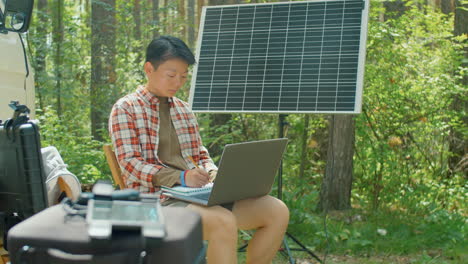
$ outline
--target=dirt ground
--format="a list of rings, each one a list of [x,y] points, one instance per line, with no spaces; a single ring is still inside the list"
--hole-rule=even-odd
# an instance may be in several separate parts
[[[424,263],[438,263],[463,264],[467,263],[467,260],[454,260],[438,258],[428,259],[425,260],[420,257],[414,256],[415,257],[407,256],[396,256],[374,257],[366,257],[344,256],[328,256],[325,263],[330,264],[337,264],[341,263],[352,264],[374,264],[393,263],[397,264]],[[315,260],[305,259],[296,259],[296,264],[312,264],[319,263]],[[283,260],[283,262],[276,262],[279,263],[290,263],[286,260]]]
[[[391,255],[381,256],[358,256],[336,255],[328,255],[325,260],[325,264],[337,264],[341,263],[352,264],[381,264],[385,263],[396,264],[423,264],[427,263],[434,264],[438,263],[459,264],[463,264],[468,263],[468,254],[461,259],[454,259],[443,257],[438,256],[420,255],[398,256]],[[299,257],[294,257],[296,264],[315,264],[320,262],[308,256],[303,258]],[[273,264],[286,264],[290,262],[282,255],[278,254],[278,256],[274,259]],[[318,254],[319,258],[323,259],[323,254]]]

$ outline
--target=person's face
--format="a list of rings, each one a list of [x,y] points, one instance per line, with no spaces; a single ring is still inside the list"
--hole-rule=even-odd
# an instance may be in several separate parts
[[[180,59],[171,59],[166,61],[161,64],[155,70],[150,62],[145,62],[144,69],[148,79],[147,87],[148,91],[157,96],[166,97],[173,97],[176,93],[185,83],[187,79],[188,71],[188,64],[184,61]]]

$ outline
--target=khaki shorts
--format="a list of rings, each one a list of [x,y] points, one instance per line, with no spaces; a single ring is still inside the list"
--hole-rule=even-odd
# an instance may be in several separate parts
[[[169,198],[161,203],[162,206],[177,207],[187,207],[190,203],[183,201],[171,198]]]
[[[166,197],[161,196],[161,191],[157,191],[156,193],[155,191],[155,195],[161,198],[160,201],[160,202],[162,206],[179,207],[187,207],[190,203],[171,198],[166,196]]]

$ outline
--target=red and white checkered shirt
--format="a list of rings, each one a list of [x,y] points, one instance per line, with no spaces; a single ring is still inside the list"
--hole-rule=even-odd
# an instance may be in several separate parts
[[[114,147],[117,159],[122,170],[124,181],[128,188],[132,188],[144,193],[153,192],[158,190],[152,185],[152,179],[154,175],[165,166],[158,157],[159,131],[159,99],[154,95],[147,91],[144,86],[138,86],[137,91],[122,98],[113,106],[110,116],[109,123],[109,128],[110,134]],[[202,143],[199,133],[199,127],[195,116],[189,108],[187,103],[175,97],[168,99],[170,106],[170,116],[178,137],[182,155],[189,168],[193,168],[194,164],[191,162],[190,157],[207,171],[218,170]]]

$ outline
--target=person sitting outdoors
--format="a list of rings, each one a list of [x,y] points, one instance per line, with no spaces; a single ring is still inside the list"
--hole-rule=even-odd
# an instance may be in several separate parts
[[[189,73],[189,66],[195,63],[194,55],[182,40],[168,35],[151,41],[147,48],[144,69],[147,79],[146,84],[137,87],[136,91],[118,100],[112,108],[109,121],[109,130],[118,161],[122,169],[124,179],[127,187],[136,189],[143,193],[152,193],[157,191],[163,186],[185,185],[191,187],[200,187],[206,184],[216,176],[217,168],[202,143],[196,118],[187,103],[174,96],[183,87]],[[246,263],[271,263],[281,243],[287,228],[289,219],[289,210],[282,201],[274,197],[267,195],[262,197],[252,198],[237,201],[232,204],[207,207],[170,199],[163,202],[163,205],[174,206],[184,206],[199,213],[202,219],[203,238],[208,241],[207,259],[208,263],[223,264],[237,263],[237,245],[238,229],[247,230],[256,230],[247,247]]]

